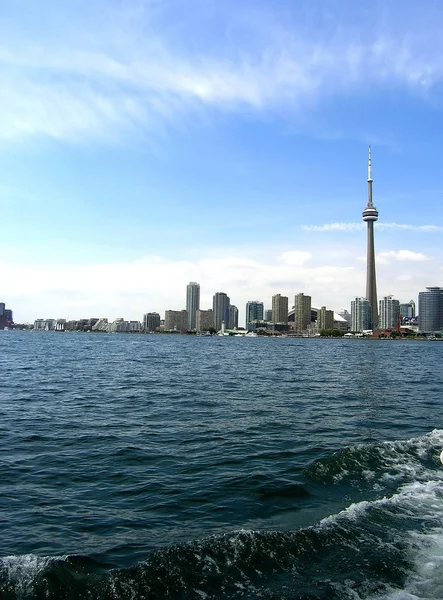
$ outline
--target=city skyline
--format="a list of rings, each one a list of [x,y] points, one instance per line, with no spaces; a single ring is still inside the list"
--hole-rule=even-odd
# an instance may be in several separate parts
[[[443,15],[440,4],[430,0],[425,11],[412,1],[373,2],[370,7],[346,0],[333,10],[326,1],[220,3],[199,0],[124,4],[115,0],[69,5],[49,0],[41,11],[29,0],[5,3],[0,29],[2,112],[0,116],[0,209],[3,221],[0,248],[1,295],[20,323],[48,315],[82,318],[85,314],[138,319],[148,311],[182,310],[185,285],[193,281],[202,283],[200,306],[210,309],[214,292],[224,289],[239,310],[239,322],[244,323],[246,302],[256,297],[267,303],[278,293],[291,299],[297,293],[310,294],[314,306],[348,310],[352,299],[365,296],[366,251],[361,211],[365,198],[365,151],[370,143],[376,160],[376,204],[383,211],[376,227],[377,292],[380,298],[393,295],[404,303],[428,287],[442,285],[443,190],[440,179],[441,133],[439,127],[443,105],[443,69],[439,61]]]

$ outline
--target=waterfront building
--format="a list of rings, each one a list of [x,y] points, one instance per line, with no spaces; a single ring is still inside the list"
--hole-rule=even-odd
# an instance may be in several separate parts
[[[44,331],[46,327],[46,320],[41,318],[42,319],[37,319],[34,321],[34,325],[33,329],[35,330],[39,330]]]
[[[334,329],[334,310],[327,310],[325,306],[322,306],[317,313],[317,320],[318,330],[320,331],[323,329]]]
[[[279,323],[288,324],[288,297],[285,296],[281,296],[281,294],[277,294],[272,297],[272,323]]]
[[[130,333],[140,333],[142,328],[142,326],[140,322],[138,321],[132,320],[128,322],[128,326],[127,331]]]
[[[246,312],[245,325],[246,329],[250,329],[250,324],[254,321],[262,321],[264,314],[264,306],[262,302],[256,301],[248,301],[246,305]]]
[[[146,313],[143,317],[143,330],[146,332],[154,332],[160,328],[160,315],[156,312]]]
[[[342,308],[338,315],[343,319],[351,326],[351,313],[346,309]]]
[[[306,331],[310,328],[311,320],[311,296],[307,295],[303,293],[299,293],[295,295],[294,306],[294,330],[300,333]]]
[[[264,313],[264,320],[268,322],[271,322],[272,320],[272,309],[266,309]]]
[[[214,313],[212,309],[206,310],[197,309],[196,314],[196,331],[199,332],[208,331],[214,328]]]
[[[200,307],[200,285],[195,282],[191,282],[187,285],[186,302],[186,309],[188,313],[188,330],[192,331],[196,330],[196,312]]]
[[[366,331],[370,330],[371,318],[371,306],[369,302],[366,298],[358,297],[351,302],[351,330],[355,332],[359,332]]]
[[[213,305],[214,321],[213,325],[216,331],[220,331],[222,326],[222,321],[226,325],[228,321],[229,316],[228,312],[228,308],[230,304],[230,299],[225,292],[216,292],[213,297]]]
[[[371,153],[371,149],[369,146],[368,155],[368,203],[362,214],[364,220],[367,224],[367,265],[366,288],[366,298],[369,302],[371,308],[370,313],[370,320],[368,329],[378,330],[378,313],[376,278],[375,258],[374,235],[374,224],[378,219],[379,214],[376,208],[373,204],[372,193],[372,185],[373,181],[372,176]]]
[[[188,325],[188,315],[186,310],[177,311],[173,310],[165,310],[165,316],[164,331],[178,331],[183,333],[187,331]]]
[[[67,320],[63,318],[61,319],[56,319],[55,322],[54,326],[54,330],[59,331],[65,331],[66,321]],[[98,322],[101,320],[98,321],[95,326],[94,324],[93,330],[95,330]],[[106,323],[107,325],[108,321],[106,318]]]
[[[234,305],[228,305],[228,310],[227,329],[233,330],[238,328],[238,308]]]
[[[443,329],[443,287],[427,287],[425,292],[419,292],[418,303],[419,307],[418,321],[419,331],[427,333],[432,333],[441,332]]]
[[[7,320],[5,312],[6,310],[5,303],[1,302],[0,305],[0,330],[4,330],[7,325]]]
[[[407,319],[411,319],[415,318],[416,314],[416,306],[415,301],[411,299],[408,303],[401,303],[400,306],[400,314],[403,318]]]
[[[333,328],[335,329],[339,329],[340,331],[344,331],[346,332],[350,330],[351,324],[351,318],[349,321],[342,317],[340,314],[334,313],[334,317]]]
[[[400,309],[400,304],[398,300],[393,299],[392,294],[383,298],[379,302],[379,323],[380,329],[390,329],[399,327]]]

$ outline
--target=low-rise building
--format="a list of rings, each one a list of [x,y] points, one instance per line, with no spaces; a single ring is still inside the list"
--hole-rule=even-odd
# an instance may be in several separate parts
[[[167,310],[165,313],[165,323],[164,327],[165,331],[178,331],[183,333],[187,331],[188,327],[188,314],[186,310],[177,311],[171,310]]]

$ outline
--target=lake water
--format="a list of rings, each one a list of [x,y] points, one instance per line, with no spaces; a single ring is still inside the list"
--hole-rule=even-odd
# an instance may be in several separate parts
[[[438,456],[443,448],[443,342],[236,338],[153,335],[147,336],[0,331],[0,599],[208,599],[212,598],[321,599],[443,599],[443,467]]]

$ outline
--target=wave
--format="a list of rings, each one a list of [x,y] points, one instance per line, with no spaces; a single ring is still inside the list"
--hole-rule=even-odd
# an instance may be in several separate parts
[[[152,552],[146,560],[130,568],[112,569],[90,558],[81,556],[39,557],[31,555],[0,558],[0,598],[4,600],[77,599],[100,600],[254,598],[304,600],[366,600],[435,599],[443,597],[442,557],[443,553],[443,471],[439,458],[443,440],[443,431],[436,430],[427,435],[409,440],[347,448],[313,463],[307,470],[307,476],[327,486],[364,481],[373,485],[378,478],[384,494],[376,498],[353,503],[313,525],[296,531],[264,531],[242,530],[166,547]]]
[[[439,456],[443,446],[443,430],[436,429],[424,436],[400,441],[389,441],[371,444],[360,444],[343,448],[329,456],[315,461],[305,470],[304,474],[310,481],[323,485],[349,484],[359,489],[364,489],[371,487],[377,491],[388,489],[409,481],[425,481],[434,477],[443,477],[443,471]]]

